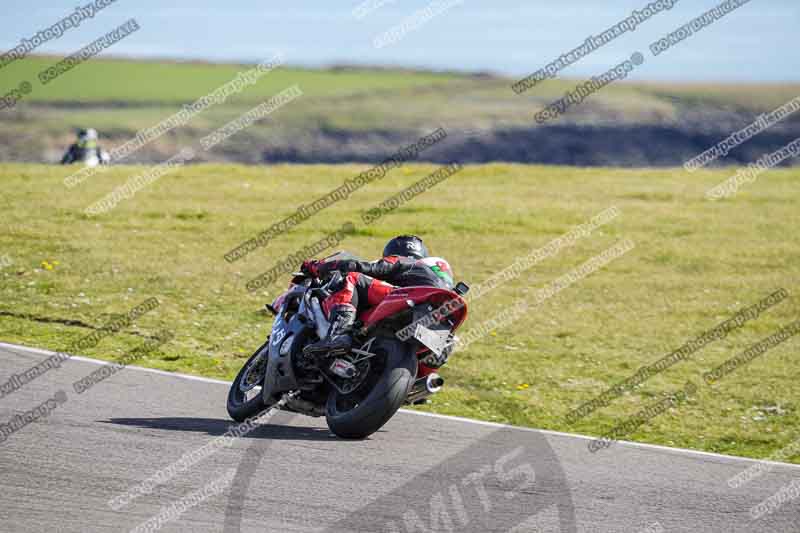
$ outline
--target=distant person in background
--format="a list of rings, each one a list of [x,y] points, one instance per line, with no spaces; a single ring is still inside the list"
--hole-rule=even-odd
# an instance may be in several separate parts
[[[79,131],[77,141],[71,145],[61,160],[61,164],[66,164],[83,163],[89,166],[96,166],[99,164],[108,164],[110,159],[108,154],[98,146],[98,132],[94,129],[90,128],[88,129]]]

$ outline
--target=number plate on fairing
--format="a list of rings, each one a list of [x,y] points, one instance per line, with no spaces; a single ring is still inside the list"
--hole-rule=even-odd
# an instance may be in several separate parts
[[[449,328],[433,329],[418,324],[414,334],[414,338],[420,341],[425,346],[438,356],[442,354],[448,343],[450,332]]]

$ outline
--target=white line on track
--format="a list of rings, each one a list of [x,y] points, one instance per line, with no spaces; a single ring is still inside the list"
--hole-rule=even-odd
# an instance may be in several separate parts
[[[594,440],[598,437],[549,430],[523,427],[471,419],[456,416],[401,409],[403,413],[436,418],[491,427],[509,429],[584,440]],[[786,467],[800,468],[799,464],[784,463],[766,460],[749,458],[681,448],[676,448],[659,445],[620,440],[615,443],[632,447],[717,458],[726,460],[768,464]],[[129,365],[125,368],[134,370],[177,378],[229,386],[231,382],[222,380]],[[0,342],[0,348],[21,350],[48,356],[55,355],[53,351],[2,342]],[[101,365],[109,364],[111,362],[80,356],[71,356],[70,359],[92,364]]]

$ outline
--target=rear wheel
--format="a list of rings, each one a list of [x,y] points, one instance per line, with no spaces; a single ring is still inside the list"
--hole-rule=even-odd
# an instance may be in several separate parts
[[[328,397],[326,408],[326,420],[331,431],[339,437],[350,439],[363,439],[380,429],[396,412],[405,401],[414,382],[418,365],[416,357],[411,347],[395,339],[378,338],[372,351],[377,355],[370,360],[369,374],[362,384],[347,395],[333,390]]]
[[[257,415],[268,407],[264,403],[261,392],[267,361],[269,346],[269,339],[248,359],[248,360],[239,372],[231,385],[227,401],[227,410],[232,419],[238,422],[242,422],[246,419]]]

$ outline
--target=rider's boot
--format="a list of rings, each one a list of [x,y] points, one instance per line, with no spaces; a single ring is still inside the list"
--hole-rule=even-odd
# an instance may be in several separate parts
[[[304,352],[305,353],[317,356],[327,353],[333,355],[346,353],[350,351],[352,344],[352,331],[356,316],[356,310],[354,306],[350,304],[340,304],[331,308],[329,316],[330,325],[325,339],[320,340],[305,347]]]

